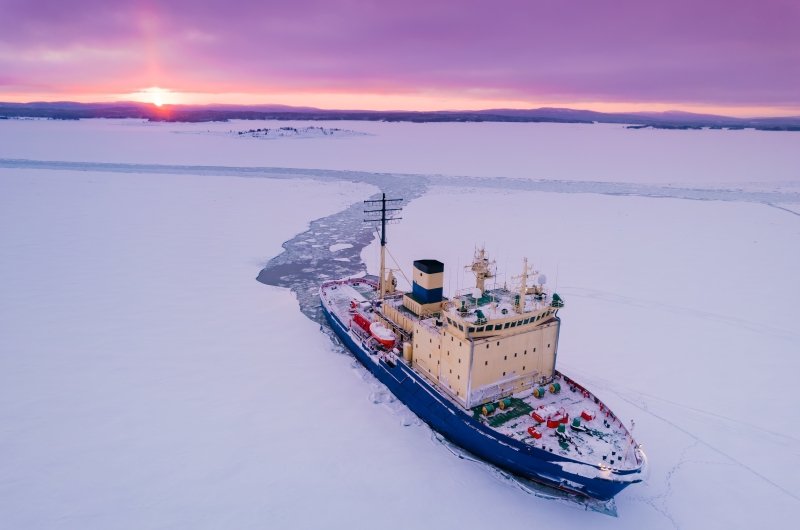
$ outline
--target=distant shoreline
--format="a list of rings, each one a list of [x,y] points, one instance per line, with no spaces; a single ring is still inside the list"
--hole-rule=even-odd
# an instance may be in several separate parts
[[[40,118],[58,120],[74,120],[96,118],[122,119],[127,118],[142,119],[155,122],[181,122],[185,123],[224,122],[235,120],[321,121],[371,121],[427,123],[474,122],[560,123],[588,124],[599,123],[613,123],[625,125],[631,129],[643,129],[647,128],[679,130],[724,129],[752,129],[768,131],[800,131],[800,117],[741,118],[680,112],[642,113],[609,113],[561,108],[517,109],[492,109],[473,111],[389,111],[329,110],[300,107],[268,106],[157,106],[132,102],[110,103],[76,103],[70,102],[6,103],[0,102],[0,119]]]

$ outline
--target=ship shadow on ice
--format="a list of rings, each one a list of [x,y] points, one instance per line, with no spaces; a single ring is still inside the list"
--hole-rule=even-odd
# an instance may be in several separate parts
[[[559,502],[574,508],[595,512],[614,517],[618,516],[615,500],[601,501],[562,490],[511,474],[485,461],[451,442],[440,434],[431,430],[432,438],[442,445],[456,457],[472,462],[483,468],[504,484],[520,489],[526,493],[542,499]]]

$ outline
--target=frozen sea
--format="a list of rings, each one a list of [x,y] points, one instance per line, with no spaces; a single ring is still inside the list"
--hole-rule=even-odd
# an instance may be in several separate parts
[[[0,120],[0,529],[270,528],[465,528],[555,526],[563,528],[731,528],[792,526],[800,505],[800,404],[794,387],[800,368],[800,132],[631,130],[619,125],[314,122],[149,123],[133,120]],[[649,478],[616,496],[616,517],[541,495],[485,464],[462,458],[398,403],[331,339],[319,322],[313,287],[327,276],[375,271],[377,245],[361,221],[362,201],[381,191],[407,198],[402,223],[390,227],[390,252],[407,271],[413,259],[436,258],[446,263],[445,290],[468,286],[465,268],[475,245],[484,244],[510,278],[527,256],[565,300],[558,366],[594,391],[625,421],[633,420],[652,467]],[[239,138],[230,131],[286,126],[343,128],[364,135],[320,138]]]

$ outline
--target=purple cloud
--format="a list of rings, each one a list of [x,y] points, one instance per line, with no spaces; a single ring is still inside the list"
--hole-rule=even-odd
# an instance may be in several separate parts
[[[789,0],[733,0],[644,2],[640,0],[405,1],[395,2],[362,0],[328,1],[198,1],[0,0],[0,93],[48,90],[66,94],[85,91],[122,93],[153,85],[188,91],[212,92],[335,91],[390,93],[425,91],[536,101],[674,102],[691,104],[800,107],[800,2]]]

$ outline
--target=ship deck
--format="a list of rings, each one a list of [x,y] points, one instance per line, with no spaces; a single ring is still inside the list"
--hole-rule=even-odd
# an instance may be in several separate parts
[[[537,398],[529,393],[525,396],[511,396],[511,406],[502,410],[496,407],[498,402],[494,402],[495,411],[487,416],[483,415],[481,406],[472,409],[473,417],[498,432],[529,445],[576,460],[617,470],[635,469],[641,466],[636,457],[635,442],[624,424],[599,400],[577,383],[558,372],[553,382],[561,385],[560,393],[552,393],[548,389],[543,397]],[[562,434],[552,423],[538,421],[533,416],[534,411],[544,418],[557,416],[562,410],[565,415]],[[528,431],[530,427],[542,434],[538,440]]]

